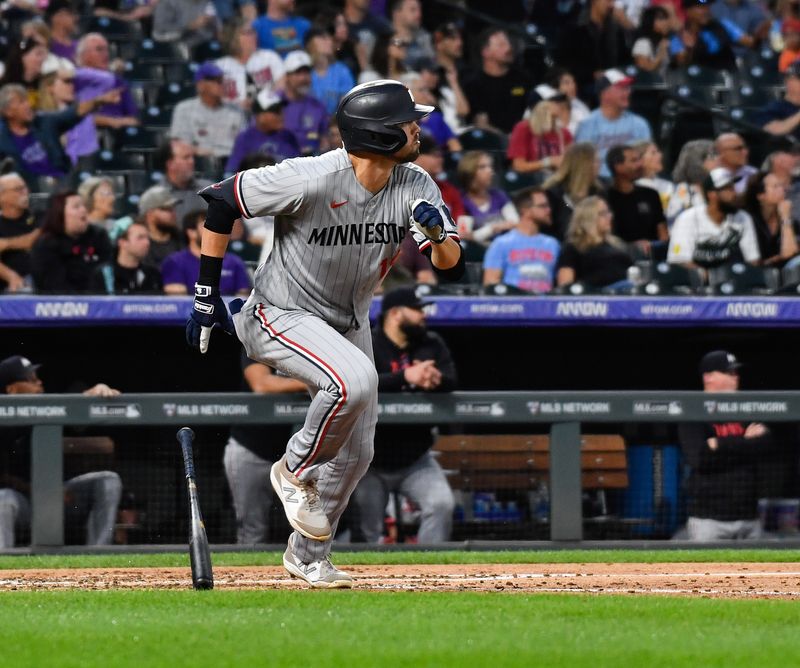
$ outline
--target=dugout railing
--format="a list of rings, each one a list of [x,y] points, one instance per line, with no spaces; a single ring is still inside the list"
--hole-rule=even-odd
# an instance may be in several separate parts
[[[743,392],[732,394],[712,394],[694,392],[457,392],[443,395],[385,394],[380,397],[379,421],[389,424],[459,424],[468,432],[470,425],[495,426],[529,424],[549,427],[550,540],[557,541],[581,541],[583,536],[581,436],[583,424],[663,423],[724,421],[795,422],[800,415],[800,392]],[[304,416],[308,403],[301,395],[276,397],[237,393],[219,394],[127,394],[111,399],[91,398],[80,395],[4,396],[0,398],[0,427],[31,426],[31,547],[55,547],[64,545],[63,500],[63,427],[132,426],[191,426],[243,424],[297,424]]]

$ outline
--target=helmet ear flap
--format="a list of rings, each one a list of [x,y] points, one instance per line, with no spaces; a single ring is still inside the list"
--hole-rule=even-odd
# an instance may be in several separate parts
[[[340,126],[344,147],[348,152],[366,151],[383,155],[391,155],[404,146],[407,140],[405,132],[401,128],[383,126],[379,129],[372,127],[357,127],[342,131]],[[374,125],[366,121],[365,126]]]

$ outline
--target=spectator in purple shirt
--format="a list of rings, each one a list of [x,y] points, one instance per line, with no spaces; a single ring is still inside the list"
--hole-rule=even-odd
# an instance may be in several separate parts
[[[76,99],[75,83],[76,79],[76,70],[72,62],[67,59],[51,54],[46,60],[42,68],[42,78],[39,91],[39,111],[60,111],[75,103]],[[77,162],[80,157],[93,154],[100,149],[93,117],[89,113],[66,135],[66,151],[73,163]],[[99,83],[108,75],[104,72],[87,70],[84,76],[85,80],[92,78]],[[113,90],[100,96],[118,96],[120,92]],[[92,100],[87,98],[81,104],[86,104]],[[96,86],[96,90],[102,87]]]
[[[463,189],[462,193],[465,215],[458,221],[460,239],[474,242],[487,247],[495,237],[516,227],[519,217],[514,205],[504,191],[494,187],[494,164],[491,155],[483,151],[468,151],[462,156],[457,169],[458,177]]]
[[[74,62],[76,57],[77,41],[75,37],[78,26],[78,14],[69,0],[50,0],[45,11],[45,18],[50,30],[50,36],[49,49],[51,53]]]
[[[139,125],[138,117],[139,111],[131,95],[129,84],[122,78],[110,70],[109,46],[107,40],[100,33],[89,33],[79,40],[76,55],[79,67],[76,74],[76,84],[77,100],[82,101],[112,90],[120,90],[119,102],[105,104],[93,115],[96,127],[118,128]]]
[[[25,88],[18,84],[8,84],[0,88],[0,157],[7,156],[13,160],[15,167],[31,186],[36,185],[36,176],[64,177],[71,168],[71,164],[60,140],[61,135],[77,124],[87,114],[117,94],[113,91],[76,105],[71,105],[60,112],[34,114]]]
[[[296,138],[302,155],[315,155],[323,152],[328,149],[325,145],[328,125],[328,113],[323,103],[310,94],[312,82],[311,73],[312,62],[308,52],[297,50],[288,54],[284,62],[286,75],[283,97],[287,103],[283,111],[284,125]]]
[[[300,156],[300,150],[294,134],[284,128],[283,111],[286,104],[284,100],[268,90],[262,90],[255,100],[253,108],[254,114],[254,121],[252,125],[238,134],[225,168],[226,174],[231,174],[237,171],[244,157],[253,153],[270,154],[278,162],[286,158]]]
[[[165,293],[175,295],[192,294],[200,266],[200,244],[206,218],[205,210],[197,210],[186,215],[183,222],[184,233],[187,245],[186,249],[172,254],[164,260],[161,269]],[[219,290],[221,294],[228,295],[234,294],[247,296],[251,289],[251,283],[246,267],[240,258],[230,253],[226,253],[223,259]]]

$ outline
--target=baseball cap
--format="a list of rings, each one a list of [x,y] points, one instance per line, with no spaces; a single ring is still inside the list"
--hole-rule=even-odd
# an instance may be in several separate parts
[[[612,86],[628,86],[632,84],[634,79],[617,69],[609,69],[604,71],[602,77],[599,78],[596,83],[596,90],[598,94],[604,90]]]
[[[683,0],[682,5],[683,9],[688,9],[699,6],[707,6],[713,4],[714,0]]]
[[[794,18],[785,18],[782,23],[781,30],[782,34],[786,34],[790,32],[800,32],[800,19]]]
[[[397,307],[406,307],[420,310],[433,302],[422,302],[417,295],[414,286],[410,287],[401,287],[393,290],[385,294],[382,299],[381,308],[381,318],[392,308]]]
[[[722,167],[718,167],[711,170],[704,180],[703,185],[703,189],[706,191],[715,191],[724,189],[733,185],[735,181],[735,175],[727,169]]]
[[[434,31],[434,33],[442,36],[443,37],[454,37],[460,35],[461,31],[459,27],[455,22],[450,21],[442,24],[437,27]]]
[[[138,204],[139,212],[142,216],[149,211],[159,208],[167,208],[172,207],[182,201],[172,194],[169,189],[161,185],[155,185],[145,191],[141,196]]]
[[[720,372],[727,373],[738,370],[742,365],[732,353],[722,350],[716,350],[706,354],[701,360],[699,366],[699,370],[701,374],[715,372]]]
[[[74,14],[78,13],[73,3],[68,0],[50,0],[50,1],[44,11],[45,18],[49,19],[57,13],[61,11],[67,11]]]
[[[210,79],[221,79],[224,75],[222,69],[212,61],[206,61],[198,67],[194,74],[194,81],[197,82]]]
[[[528,102],[528,106],[534,106],[542,101],[562,102],[567,100],[567,95],[547,84],[540,84],[533,89],[529,95]]]
[[[257,96],[253,106],[253,113],[265,112],[268,111],[279,112],[282,107],[286,105],[286,101],[277,94],[268,89],[264,88]]]
[[[45,58],[41,68],[41,75],[45,76],[63,71],[73,74],[75,71],[75,65],[69,60],[51,53]]]
[[[311,58],[307,52],[303,50],[294,50],[287,54],[284,61],[284,68],[286,73],[292,73],[304,68],[311,68],[312,64]]]
[[[7,386],[17,382],[30,380],[41,365],[32,364],[30,360],[22,356],[17,355],[6,358],[0,364],[0,393],[5,393]]]

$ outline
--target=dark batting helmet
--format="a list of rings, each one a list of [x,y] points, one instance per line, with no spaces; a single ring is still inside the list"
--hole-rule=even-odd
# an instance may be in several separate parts
[[[398,81],[390,80],[378,80],[356,86],[345,95],[338,106],[336,117],[344,145],[348,152],[365,151],[389,156],[404,146],[407,140],[405,132],[397,125],[414,120],[419,120],[433,111],[433,107],[416,103],[407,87]]]

